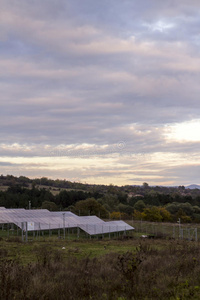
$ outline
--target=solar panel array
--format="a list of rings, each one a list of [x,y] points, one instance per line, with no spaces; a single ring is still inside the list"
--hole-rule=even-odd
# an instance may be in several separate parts
[[[67,211],[51,212],[46,209],[40,209],[36,210],[32,209],[28,210],[22,209],[7,209],[3,207],[0,207],[0,224],[12,223],[19,227],[19,228],[24,229],[27,223],[27,230],[29,231],[48,230],[52,229],[75,228],[79,228],[81,229],[90,235],[94,235],[108,233],[119,232],[133,230],[134,228],[123,221],[112,221],[106,222],[102,220],[96,216],[78,216],[72,213]]]

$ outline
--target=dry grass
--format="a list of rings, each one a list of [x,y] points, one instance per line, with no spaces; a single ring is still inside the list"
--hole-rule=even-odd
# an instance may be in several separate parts
[[[29,299],[33,300],[39,299],[58,300],[67,299],[71,300],[96,299],[122,300],[129,299],[199,299],[200,291],[200,254],[199,245],[193,242],[173,241],[155,241],[146,240],[137,242],[137,248],[133,246],[134,251],[127,251],[121,253],[105,251],[105,254],[97,257],[92,257],[88,255],[80,258],[76,257],[73,252],[67,251],[67,258],[63,256],[63,251],[48,246],[44,244],[38,245],[33,247],[31,256],[34,256],[34,262],[24,265],[20,263],[17,259],[13,260],[7,259],[7,252],[5,248],[1,250],[1,256],[5,257],[0,263],[0,299]],[[134,246],[136,245],[136,241],[133,241]]]

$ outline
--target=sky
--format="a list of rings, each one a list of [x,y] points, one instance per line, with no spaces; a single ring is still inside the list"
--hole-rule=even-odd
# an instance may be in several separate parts
[[[32,178],[45,177],[94,184],[139,185],[146,181],[149,185],[165,185],[170,186],[194,184],[200,184],[200,43],[200,0],[139,0],[5,0],[0,0],[0,171],[2,175],[26,176]]]

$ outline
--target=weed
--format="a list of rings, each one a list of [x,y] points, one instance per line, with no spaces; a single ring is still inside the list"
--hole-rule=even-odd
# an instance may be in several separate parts
[[[89,299],[120,300],[161,299],[165,300],[172,299],[199,299],[200,289],[200,254],[199,245],[191,242],[160,240],[150,240],[140,241],[134,240],[114,241],[105,242],[100,241],[86,242],[59,242],[55,245],[49,241],[48,243],[26,244],[13,243],[7,242],[1,243],[0,253],[2,258],[0,261],[0,299],[7,300],[15,299],[22,300],[37,300],[41,299],[56,300],[63,300],[67,299],[72,300]],[[11,259],[10,253],[15,253],[16,250],[21,260]],[[24,255],[29,255],[28,263],[23,262]],[[61,250],[64,246],[65,250]]]

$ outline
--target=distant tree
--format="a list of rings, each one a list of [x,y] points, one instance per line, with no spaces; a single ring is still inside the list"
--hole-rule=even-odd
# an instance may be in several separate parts
[[[148,183],[144,182],[143,185],[144,190],[145,189],[149,188],[149,187]]]
[[[144,215],[142,215],[142,212],[135,210],[134,209],[133,218],[136,220],[142,220],[144,217]]]
[[[180,208],[179,209],[176,215],[177,220],[180,219],[181,221],[181,223],[190,223],[192,221],[191,217],[186,215],[186,213],[182,210],[184,209]]]
[[[145,200],[145,204],[146,203],[153,206],[159,206],[160,204],[159,198],[159,194],[155,191],[153,190],[151,190],[147,192],[144,199]]]
[[[127,193],[119,191],[117,194],[119,202],[125,204],[127,204],[127,200],[128,196]]]
[[[75,203],[75,199],[73,197],[72,193],[69,192],[65,190],[62,190],[56,197],[56,204],[61,207],[64,208],[74,204]]]
[[[192,221],[191,217],[187,216],[182,216],[181,218],[181,222],[184,223],[191,223]]]
[[[35,189],[36,187],[36,182],[34,180],[31,185],[32,189]]]
[[[62,190],[56,197],[55,201],[58,206],[64,208],[65,208],[71,205],[75,205],[75,203],[81,200],[84,200],[90,197],[87,196],[90,196],[90,193],[81,191],[77,191],[73,190],[70,191],[66,190]]]
[[[115,211],[110,214],[110,219],[117,220],[125,220],[129,218],[129,216],[125,213],[117,211]]]
[[[193,209],[194,213],[199,214],[200,214],[200,207],[198,206],[193,206]]]
[[[71,211],[72,213],[76,213],[75,208],[73,205],[71,205],[63,210],[67,211]]]
[[[168,222],[172,221],[172,217],[169,211],[167,210],[165,209],[167,208],[161,207],[158,208],[160,212],[160,214],[162,217],[162,221],[164,222]]]
[[[144,196],[142,195],[137,195],[137,197],[132,196],[131,198],[130,196],[129,202],[128,200],[129,205],[133,206],[134,208],[134,206],[137,202],[137,201],[145,199],[144,198]]]
[[[185,186],[180,186],[177,188],[181,191],[184,191],[185,190]]]
[[[29,178],[24,176],[20,176],[18,179],[18,182],[24,187],[28,187],[29,183],[31,182]]]
[[[193,207],[190,203],[186,202],[187,203],[182,203],[178,206],[181,208],[182,208],[186,215],[191,216],[192,216],[194,211]]]
[[[95,215],[100,217],[105,218],[108,216],[108,213],[104,207],[98,202],[93,198],[88,198],[88,199],[80,201],[78,201],[75,205],[75,210],[77,214],[86,215]]]
[[[47,177],[42,177],[40,180],[41,185],[45,185],[48,186],[49,185],[49,181]]]
[[[131,205],[126,205],[122,203],[121,202],[118,206],[118,210],[122,213],[124,213],[128,215],[132,215],[133,211],[134,211],[133,207],[129,206]]]
[[[107,194],[102,197],[102,198],[97,201],[102,204],[106,209],[107,210],[111,212],[113,211],[117,211],[118,210],[119,200],[117,196],[118,195]]]
[[[114,184],[110,184],[107,189],[107,192],[111,194],[117,194],[118,192],[118,187],[113,185]]]
[[[177,192],[176,192],[173,194],[174,202],[180,203],[184,202],[183,197],[182,195],[181,197],[181,194]]]
[[[121,218],[121,213],[119,211],[115,211],[111,213],[110,214],[110,218],[116,220],[120,220]]]
[[[42,204],[42,208],[41,206],[42,209],[46,209],[50,211],[57,211],[58,209],[57,205],[53,202],[48,201],[44,201]]]
[[[147,208],[144,209],[142,214],[144,218],[144,220],[148,221],[157,222],[161,222],[162,220],[163,219],[161,214],[159,208],[154,206],[155,207]]]
[[[134,208],[136,210],[142,212],[146,206],[143,200],[139,200],[135,203]]]

